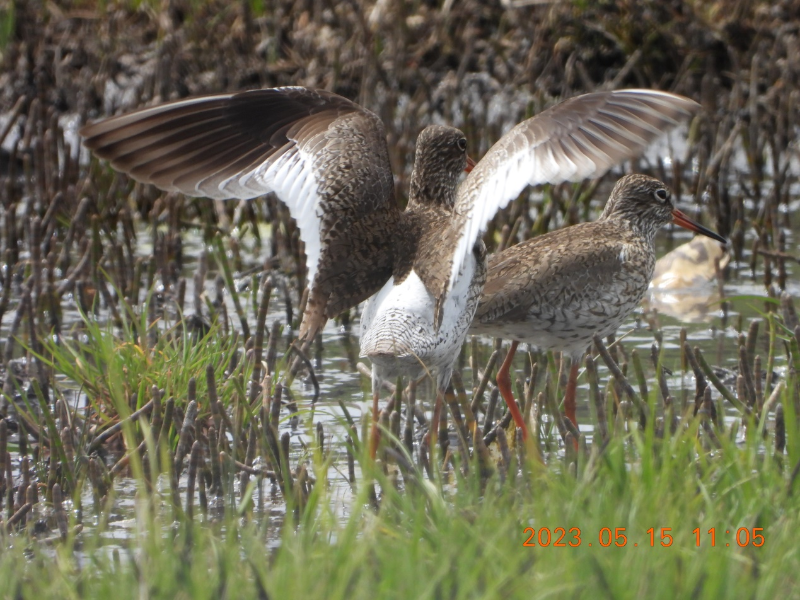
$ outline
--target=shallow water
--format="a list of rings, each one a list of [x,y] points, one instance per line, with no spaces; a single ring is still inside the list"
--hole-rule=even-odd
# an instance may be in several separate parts
[[[314,404],[314,388],[298,378],[291,390],[299,412],[291,414],[283,410],[279,433],[291,433],[292,465],[305,458],[305,448],[316,444],[316,425],[322,423],[326,437],[326,446],[335,456],[328,473],[331,490],[329,497],[337,515],[346,518],[352,493],[347,477],[344,441],[347,432],[342,403],[357,423],[370,412],[369,380],[356,370],[358,359],[359,308],[352,311],[351,325],[346,329],[334,321],[328,322],[312,356],[321,398]],[[714,280],[692,289],[655,293],[648,305],[657,306],[660,301],[661,310],[641,307],[625,322],[618,333],[626,350],[638,348],[647,372],[652,377],[654,370],[649,364],[650,349],[655,339],[648,323],[657,321],[666,351],[664,365],[674,373],[668,380],[671,390],[683,405],[694,398],[694,383],[691,372],[682,372],[680,365],[680,336],[682,327],[686,329],[688,342],[700,347],[712,365],[735,370],[737,366],[739,327],[746,329],[750,320],[759,316],[763,302],[753,298],[728,301],[727,311],[722,309]],[[114,481],[116,501],[109,517],[110,526],[103,534],[111,546],[131,537],[135,528],[135,481],[121,476]],[[749,264],[754,232],[748,227],[741,263],[733,261],[726,268],[724,290],[725,298],[764,296],[763,273],[758,271],[752,276]],[[192,277],[203,249],[203,240],[199,230],[183,234],[183,272],[186,282],[187,313],[194,294]],[[255,501],[256,514],[277,526],[285,517],[285,505],[276,486],[266,481],[262,485],[263,502]],[[578,415],[581,430],[590,442],[594,427],[588,403],[588,383],[583,375],[579,380]],[[664,231],[657,238],[657,253],[660,257],[691,239],[692,233],[683,230]],[[667,138],[649,151],[646,160],[652,164],[660,155],[668,166],[671,153],[682,154],[680,133]],[[255,247],[252,236],[244,236],[239,242],[245,271],[258,268],[264,261],[263,251]],[[786,233],[789,253],[796,249],[800,220],[796,215],[800,200],[791,202],[786,217],[790,225]],[[273,292],[267,322],[267,331],[275,319],[285,323],[287,311],[278,287]],[[137,256],[152,256],[152,234],[147,224],[141,224],[137,236]],[[247,276],[236,280],[251,327],[255,323]],[[74,302],[64,302],[63,329],[66,333],[72,324],[80,322],[81,316]],[[462,378],[469,393],[473,379],[467,346],[460,362]],[[417,400],[429,411],[434,390],[428,381],[418,387]],[[794,263],[788,262],[787,291],[795,297],[800,296],[800,282],[793,275]],[[532,191],[529,217],[534,222],[543,203],[542,191]],[[78,396],[66,395],[71,404],[80,406],[86,401],[70,382],[61,377],[58,383]],[[483,367],[492,351],[492,340],[481,337],[479,366]],[[209,272],[205,294],[214,295],[214,262],[209,248]],[[285,326],[278,354],[285,352],[291,340],[291,328]],[[234,305],[226,293],[225,300],[232,327],[236,327]],[[684,201],[679,207],[693,217],[701,208]],[[785,355],[776,356],[775,372],[780,376],[785,369]],[[730,424],[740,416],[733,407],[726,407],[726,419]],[[8,336],[9,318],[0,324],[0,340]],[[763,348],[766,337],[766,324],[761,322],[759,348]],[[514,364],[521,376],[525,358],[521,354]],[[92,519],[84,511],[83,520],[87,530],[94,526]],[[607,368],[598,360],[601,381],[607,378]],[[84,507],[93,506],[89,490],[84,493]],[[268,224],[261,228],[262,239],[266,240],[271,232]],[[297,320],[297,293],[293,291],[292,302]],[[592,205],[595,217],[603,206],[598,202]],[[278,538],[267,538],[268,545],[278,545]],[[652,389],[658,386],[651,377],[647,385]],[[507,123],[498,121],[497,128],[506,128]],[[268,531],[278,532],[280,528],[267,526]],[[181,480],[181,490],[185,491],[185,475]],[[734,164],[743,157],[733,156]],[[595,198],[605,198],[599,191]],[[564,225],[554,221],[553,227]]]

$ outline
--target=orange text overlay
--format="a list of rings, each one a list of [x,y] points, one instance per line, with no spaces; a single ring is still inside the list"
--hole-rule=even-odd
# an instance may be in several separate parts
[[[522,545],[526,547],[577,547],[581,546],[620,547],[630,546],[669,547],[674,544],[674,534],[671,527],[651,528],[643,532],[628,531],[623,527],[612,528],[608,527],[601,528],[597,533],[575,527],[570,528],[558,527],[552,529],[545,527],[539,528],[527,527],[522,531],[525,538]],[[761,547],[765,542],[762,528],[717,529],[712,527],[705,532],[696,527],[688,538],[697,547],[735,546],[742,547],[750,546]]]

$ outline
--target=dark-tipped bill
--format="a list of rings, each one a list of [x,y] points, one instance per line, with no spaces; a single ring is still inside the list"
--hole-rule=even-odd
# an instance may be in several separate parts
[[[464,170],[464,171],[468,173],[471,172],[474,167],[475,167],[476,163],[471,157],[467,156],[467,164]]]
[[[713,239],[723,244],[727,244],[727,240],[715,232],[703,226],[688,218],[685,214],[675,208],[672,213],[674,223],[682,227]]]

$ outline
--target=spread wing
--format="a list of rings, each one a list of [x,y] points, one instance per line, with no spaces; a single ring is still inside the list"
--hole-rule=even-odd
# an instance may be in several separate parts
[[[466,257],[494,214],[519,195],[527,185],[573,181],[598,177],[617,164],[636,155],[656,139],[699,110],[699,104],[687,98],[666,92],[634,89],[586,94],[565,101],[517,125],[499,140],[476,166],[460,186],[455,211],[458,219],[457,240],[451,260],[449,286],[452,287]]]
[[[81,129],[85,146],[123,172],[142,182],[151,183],[163,190],[218,199],[249,199],[274,191],[297,222],[306,248],[309,288],[313,283],[320,259],[335,223],[385,209],[394,202],[393,183],[384,127],[377,116],[345,98],[329,92],[298,87],[288,87],[209,96],[177,101],[96,122]]]

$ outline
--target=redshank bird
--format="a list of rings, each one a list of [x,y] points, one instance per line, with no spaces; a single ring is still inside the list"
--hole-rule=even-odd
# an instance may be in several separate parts
[[[409,228],[414,234],[414,247],[406,251],[406,263],[367,304],[362,317],[361,355],[372,360],[373,423],[372,450],[376,449],[378,390],[381,380],[401,375],[416,377],[436,369],[437,394],[430,431],[436,433],[442,402],[458,353],[476,309],[485,276],[484,249],[479,236],[496,211],[518,196],[526,185],[599,176],[616,163],[642,150],[646,145],[697,108],[695,103],[683,97],[641,90],[586,95],[567,101],[519,124],[493,146],[459,186],[455,177],[442,177],[442,172],[459,173],[463,160],[449,169],[442,167],[447,155],[443,148],[431,143],[430,128],[421,134],[411,180],[408,213],[420,215]]]
[[[660,181],[646,175],[635,174],[622,177],[615,185],[600,217],[594,222],[579,224],[527,240],[489,258],[487,281],[469,333],[512,339],[511,348],[497,375],[498,386],[518,426],[527,437],[527,428],[512,396],[509,372],[518,343],[525,342],[541,351],[560,351],[571,359],[571,368],[564,402],[566,415],[576,426],[575,395],[579,362],[595,334],[604,337],[615,332],[644,297],[653,274],[655,263],[654,235],[663,226],[671,222],[725,244],[725,238],[690,219],[673,205],[669,189]]]
[[[415,369],[420,364],[439,370],[437,404],[449,381],[449,373],[476,307],[485,269],[480,234],[496,211],[518,196],[526,185],[601,176],[610,167],[640,152],[651,141],[695,112],[699,105],[686,98],[665,92],[634,90],[592,93],[565,101],[516,126],[499,140],[459,186],[458,174],[468,166],[465,136],[453,128],[431,127],[420,133],[407,210],[401,212],[396,203],[384,126],[375,114],[334,93],[298,87],[288,87],[202,97],[178,101],[117,116],[83,127],[84,144],[116,169],[167,191],[221,199],[248,199],[274,191],[296,219],[306,251],[309,297],[298,336],[307,346],[328,319],[378,292],[366,311],[361,352],[373,359],[373,416],[377,415],[377,383],[385,374]]]

